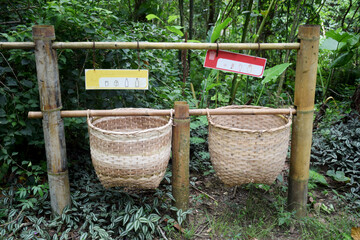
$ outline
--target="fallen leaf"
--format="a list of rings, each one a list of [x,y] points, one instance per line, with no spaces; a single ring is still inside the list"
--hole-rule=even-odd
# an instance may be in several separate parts
[[[318,214],[320,211],[322,203],[315,203],[314,205],[314,209]]]
[[[351,230],[351,235],[354,240],[360,240],[360,227],[353,227]]]

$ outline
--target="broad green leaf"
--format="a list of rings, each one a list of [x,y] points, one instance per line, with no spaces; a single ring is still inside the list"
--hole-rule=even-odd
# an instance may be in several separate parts
[[[339,42],[330,37],[329,37],[325,39],[320,46],[320,49],[333,50],[337,50]]]
[[[159,17],[154,14],[148,14],[146,17],[147,20],[149,21],[153,19],[157,19],[161,21],[162,22],[163,22]]]
[[[33,86],[33,82],[32,82],[28,80],[22,80],[21,83],[22,85],[28,87],[28,88],[32,88]]]
[[[277,65],[271,68],[264,71],[264,75],[265,77],[262,81],[262,82],[260,83],[265,84],[272,81],[277,79],[292,63],[285,63],[283,64]]]
[[[137,212],[135,215],[135,217],[136,219],[140,217],[143,213],[143,207],[141,207]]]
[[[342,171],[336,171],[336,172],[333,170],[328,170],[326,174],[331,177],[336,181],[341,182],[350,182],[351,179],[348,177],[346,177],[344,172]]]
[[[86,240],[87,239],[88,233],[82,233],[81,237],[80,235],[80,240]]]
[[[128,235],[128,231],[123,231],[120,233],[120,237],[124,237],[124,236]]]
[[[199,144],[204,143],[207,141],[205,139],[197,137],[191,137],[190,139],[190,143],[193,144]]]
[[[149,217],[151,221],[151,222],[155,222],[159,221],[161,217],[156,214],[153,214],[149,216]]]
[[[179,15],[173,15],[169,16],[169,17],[167,21],[169,23],[170,23],[177,19],[178,17],[179,19]]]
[[[325,178],[322,174],[315,172],[317,171],[310,170],[309,173],[309,179],[314,182],[323,184],[324,185],[328,185],[328,184]]]
[[[4,109],[0,109],[0,117],[6,117],[6,113]]]
[[[183,36],[184,35],[183,33],[179,28],[179,26],[166,26],[166,30],[167,29],[172,32],[178,34],[179,36]]]
[[[352,46],[353,46],[359,43],[360,41],[360,34],[358,34],[353,36],[349,39],[348,39],[347,43]]]
[[[144,217],[140,217],[138,220],[142,223],[149,223],[150,221],[150,220]]]
[[[139,229],[140,225],[140,221],[138,220],[137,219],[134,223],[134,230],[137,231]]]
[[[132,230],[134,227],[134,222],[129,222],[126,227],[125,231],[127,231],[127,232]]]
[[[228,17],[228,18],[224,20],[221,24],[215,26],[215,27],[212,33],[211,38],[211,43],[217,42],[216,41],[221,35],[221,31],[228,26],[228,25],[232,20],[232,18]]]
[[[327,34],[324,34],[328,37],[330,37],[339,42],[345,42],[353,36],[347,33],[340,33],[333,30],[331,30],[325,33]]]
[[[350,52],[346,52],[342,54],[331,63],[329,67],[331,68],[340,67],[346,64],[353,58],[354,54],[354,52],[352,51],[348,51]]]
[[[193,43],[201,43],[201,41],[197,40],[189,40],[186,42]]]
[[[211,85],[207,86],[206,91],[208,91],[213,88],[222,84],[223,83],[212,83],[214,84],[209,84]]]
[[[123,220],[123,224],[127,223],[130,217],[128,214],[126,214]]]

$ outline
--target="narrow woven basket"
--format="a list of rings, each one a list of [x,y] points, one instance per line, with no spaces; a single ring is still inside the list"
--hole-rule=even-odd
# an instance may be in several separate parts
[[[158,187],[165,174],[171,152],[172,126],[172,118],[167,117],[149,116],[120,116],[116,117],[87,118],[89,132],[91,156],[93,165],[100,181],[105,188],[120,186],[132,188],[149,189],[154,189]]]
[[[232,186],[250,183],[257,183],[272,184],[283,168],[287,153],[290,135],[291,117],[287,118],[281,115],[218,115],[210,116],[208,113],[209,129],[209,137],[208,141],[211,160],[216,173],[223,183]],[[251,106],[228,106],[221,109],[259,109],[265,107]]]

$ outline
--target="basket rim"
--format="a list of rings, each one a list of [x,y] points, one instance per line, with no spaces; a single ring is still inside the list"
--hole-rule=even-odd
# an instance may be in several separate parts
[[[105,134],[125,135],[139,134],[146,133],[154,131],[160,131],[165,129],[172,125],[172,116],[170,116],[168,122],[164,125],[159,127],[146,129],[142,130],[123,132],[105,130],[95,126],[92,124],[92,120],[95,118],[87,116],[87,122],[89,127],[97,131],[101,132]],[[108,117],[97,117],[95,120],[107,118],[110,119],[122,118],[133,117],[148,117],[160,119],[165,119],[168,117],[164,116],[112,116]],[[122,109],[126,110],[130,110],[135,108],[123,108],[119,109],[113,109],[116,110],[121,111]],[[141,108],[144,109],[149,109],[147,108]]]
[[[266,129],[267,130],[254,130],[239,128],[230,127],[226,126],[216,123],[214,123],[209,113],[208,112],[207,118],[209,123],[209,127],[211,124],[211,126],[227,130],[240,132],[255,133],[266,133],[279,131],[286,128],[289,128],[292,123],[292,115],[291,115],[287,118],[285,117],[281,114],[272,115],[272,116],[276,116],[281,118],[288,122],[287,123],[279,127]],[[238,109],[245,108],[264,109],[274,109],[272,108],[260,106],[246,105],[228,105],[230,106],[226,106],[217,108],[218,109]]]

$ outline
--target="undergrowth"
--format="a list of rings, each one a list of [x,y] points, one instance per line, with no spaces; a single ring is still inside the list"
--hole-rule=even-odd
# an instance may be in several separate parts
[[[353,113],[343,118],[335,124],[320,128],[314,134],[312,152],[312,164],[315,166],[322,166],[326,168],[328,176],[332,177],[334,180],[351,190],[344,193],[348,201],[354,209],[360,209],[360,136],[360,127],[359,114]]]
[[[138,191],[119,188],[104,189],[90,166],[85,167],[74,166],[78,170],[70,169],[71,189],[71,197],[72,207],[64,209],[63,215],[52,217],[50,202],[47,188],[21,194],[22,186],[18,185],[2,191],[0,202],[0,239],[117,239],[152,239],[156,236],[160,236],[163,228],[173,228],[175,221],[181,224],[191,211],[183,212],[171,206],[172,197],[169,174],[167,174],[161,187],[155,190],[145,191]],[[172,216],[176,216],[175,220]]]

